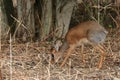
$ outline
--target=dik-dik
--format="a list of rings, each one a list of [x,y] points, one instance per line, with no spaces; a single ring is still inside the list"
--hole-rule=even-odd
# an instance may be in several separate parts
[[[81,45],[88,44],[92,45],[94,48],[98,49],[101,53],[101,55],[100,60],[98,64],[98,68],[101,68],[102,66],[103,61],[105,56],[105,52],[103,47],[100,44],[104,42],[107,34],[108,33],[105,29],[105,28],[101,26],[98,22],[92,21],[89,21],[81,23],[74,27],[69,30],[66,35],[63,43],[60,48],[56,49],[52,49],[51,56],[51,62],[54,63],[58,61],[61,57],[63,57],[64,54],[65,56],[65,57],[61,65],[59,66],[61,67],[63,66],[73,51],[76,47]]]

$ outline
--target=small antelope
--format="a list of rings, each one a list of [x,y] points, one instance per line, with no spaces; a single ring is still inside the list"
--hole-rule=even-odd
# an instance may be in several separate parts
[[[101,68],[102,66],[103,61],[105,56],[105,52],[103,47],[99,44],[102,43],[106,40],[105,39],[108,32],[106,31],[104,27],[103,27],[98,23],[94,21],[89,21],[81,23],[74,27],[70,29],[67,33],[65,37],[65,39],[63,43],[59,49],[59,46],[61,45],[56,45],[57,49],[53,49],[51,55],[51,63],[59,62],[57,61],[64,56],[62,55],[65,55],[65,57],[61,65],[60,66],[60,67],[64,66],[65,62],[66,62],[70,55],[76,47],[81,45],[88,44],[89,44],[96,48],[101,52],[101,56],[100,60],[98,64],[98,68]],[[82,46],[82,50],[83,52],[83,48]],[[65,54],[66,52],[66,56]]]

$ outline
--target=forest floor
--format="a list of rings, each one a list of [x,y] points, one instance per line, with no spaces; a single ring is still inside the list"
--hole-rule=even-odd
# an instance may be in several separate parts
[[[83,64],[82,59],[82,54],[80,49],[82,49],[80,47],[76,48],[74,52],[67,61],[64,67],[60,68],[59,67],[59,63],[53,65],[49,64],[49,60],[51,45],[53,43],[47,42],[37,42],[33,43],[29,42],[25,43],[13,43],[12,41],[10,45],[8,42],[3,41],[2,46],[2,51],[0,54],[0,60],[1,66],[0,66],[3,79],[4,80],[120,80],[120,30],[116,29],[112,29],[110,30],[106,40],[104,44],[103,44],[105,48],[107,54],[103,64],[102,68],[98,70],[97,67],[96,67],[100,57],[100,53],[99,51],[95,51],[91,46],[87,46],[84,48],[85,58],[85,64]]]

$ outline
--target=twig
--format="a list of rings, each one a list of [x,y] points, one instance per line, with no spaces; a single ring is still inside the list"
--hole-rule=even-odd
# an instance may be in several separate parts
[[[31,35],[30,32],[24,24],[21,23],[23,22],[18,20],[18,19],[11,15],[11,16],[15,21],[19,23],[18,26],[15,31],[14,35],[13,36],[15,40],[16,31],[17,32],[20,26],[21,24],[22,26],[25,30],[28,30],[26,31],[30,34],[28,35]]]

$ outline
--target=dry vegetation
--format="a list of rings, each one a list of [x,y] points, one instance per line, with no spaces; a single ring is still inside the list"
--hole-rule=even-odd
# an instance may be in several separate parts
[[[100,53],[96,51],[90,46],[86,46],[84,52],[86,56],[85,58],[86,60],[86,64],[83,65],[82,60],[80,59],[82,59],[80,51],[80,48],[77,48],[71,56],[64,67],[62,68],[63,69],[59,68],[59,63],[54,65],[50,65],[49,62],[49,51],[51,47],[51,43],[49,42],[38,42],[34,43],[30,42],[26,43],[13,43],[13,41],[11,42],[3,41],[2,46],[2,52],[0,53],[1,57],[0,55],[1,68],[3,80],[120,80],[120,30],[116,29],[113,29],[109,30],[109,35],[108,35],[105,43],[104,44],[104,45],[106,49],[107,55],[103,65],[102,69],[98,70],[96,68],[97,63],[100,56]]]
[[[100,54],[100,52],[94,50],[91,46],[87,45],[84,50],[86,64],[83,64],[82,59],[82,53],[80,53],[80,47],[78,47],[70,57],[66,64],[63,68],[59,68],[59,63],[53,65],[49,64],[49,55],[52,43],[50,42],[36,42],[32,43],[32,42],[23,43],[19,43],[9,40],[11,41],[2,41],[2,46],[1,44],[2,50],[0,56],[1,70],[0,70],[2,74],[3,80],[120,80],[120,29],[108,29],[109,33],[107,37],[106,41],[104,44],[105,49],[107,54],[103,65],[102,69],[98,70],[96,67],[99,60]],[[85,14],[83,10],[76,10],[79,12],[75,12],[76,14],[71,18],[73,18],[73,24],[75,24],[74,22],[76,18],[86,20],[85,17],[77,16],[81,13],[81,15],[86,14],[86,19],[88,15],[92,13],[92,12],[97,14],[98,13],[96,9],[96,12],[93,7],[92,7],[91,11],[85,12]],[[104,22],[104,18],[108,13],[101,15],[103,21],[101,22]],[[81,5],[77,8],[80,9],[84,9],[84,8],[83,5]],[[90,8],[91,8],[89,4],[85,7]],[[107,23],[108,21],[110,26],[110,23],[107,19]],[[105,5],[106,9],[108,8]],[[83,8],[79,8],[82,6]],[[77,13],[78,15],[76,16],[75,16]],[[109,25],[105,22],[107,25],[107,26]],[[120,24],[116,25],[119,26],[119,25]]]

